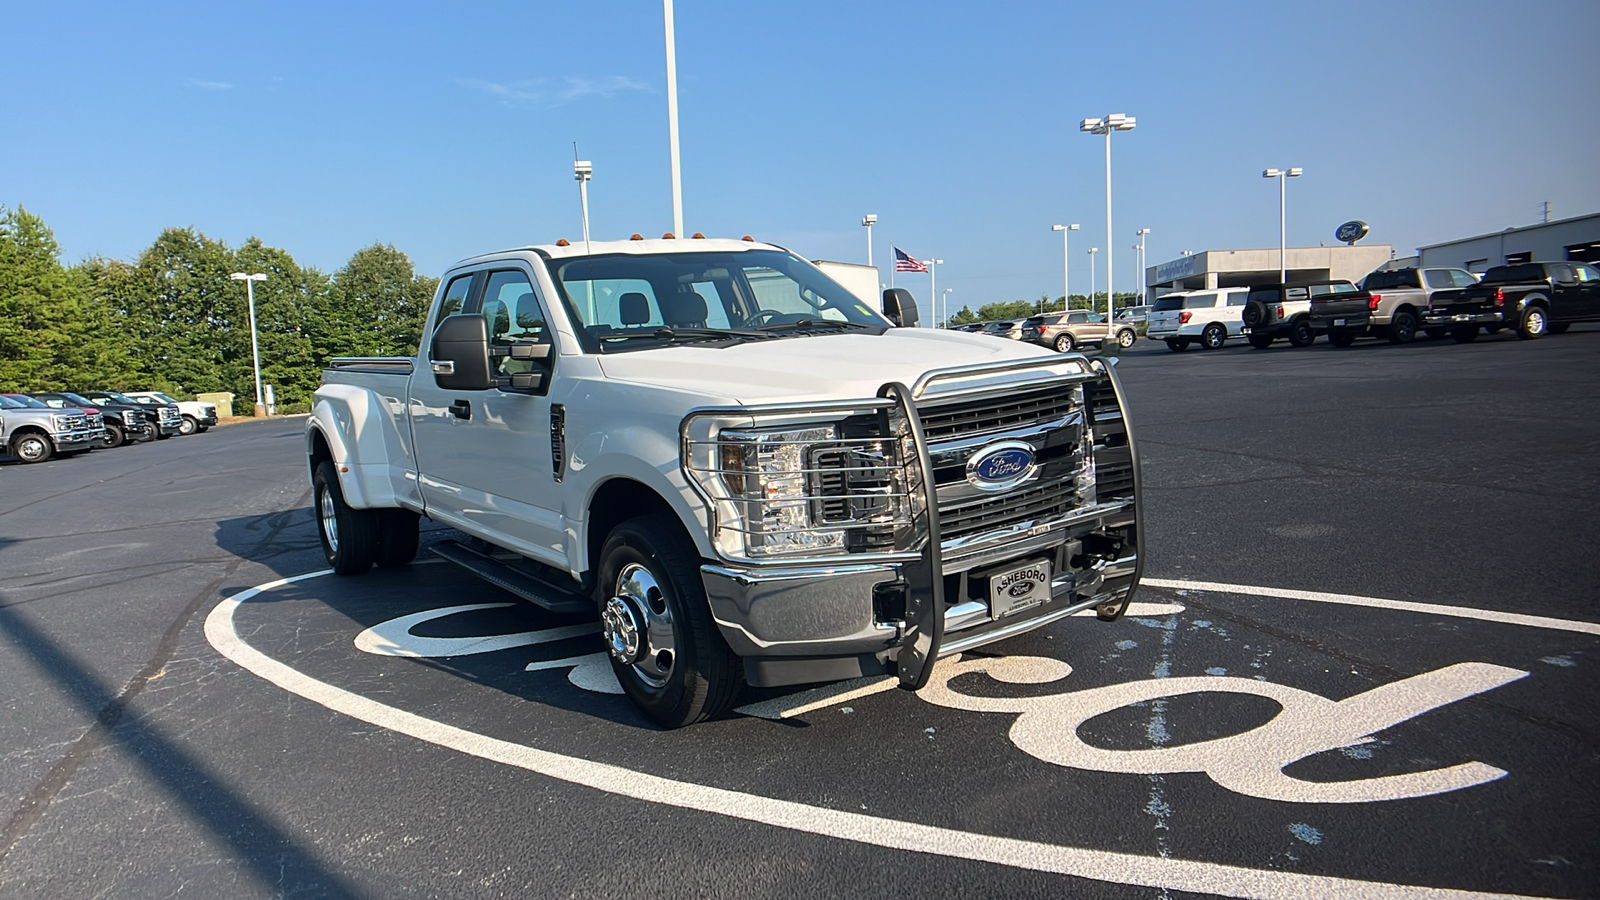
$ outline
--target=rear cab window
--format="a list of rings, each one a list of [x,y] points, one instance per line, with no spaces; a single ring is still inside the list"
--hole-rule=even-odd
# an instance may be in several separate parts
[[[1151,310],[1153,312],[1164,312],[1180,310],[1184,308],[1184,302],[1185,298],[1181,296],[1166,296],[1157,298]]]
[[[1217,304],[1217,294],[1213,293],[1191,295],[1185,299],[1183,305],[1185,309],[1215,308]]]

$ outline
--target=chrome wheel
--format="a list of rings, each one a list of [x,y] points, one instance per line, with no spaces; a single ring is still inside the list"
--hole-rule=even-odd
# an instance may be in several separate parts
[[[1120,346],[1124,348],[1131,347],[1134,343],[1136,339],[1135,333],[1130,330],[1124,330],[1118,333],[1117,341]]]
[[[17,440],[14,447],[14,452],[22,463],[35,463],[47,460],[51,454],[51,446],[47,438],[34,434],[28,434]]]
[[[320,492],[319,507],[319,518],[324,537],[330,551],[336,554],[339,548],[337,515],[330,490],[325,489]]]
[[[630,563],[619,572],[613,596],[606,602],[601,615],[603,634],[610,653],[616,661],[631,668],[641,681],[655,688],[665,687],[671,675],[677,651],[672,610],[654,574],[642,564]]]

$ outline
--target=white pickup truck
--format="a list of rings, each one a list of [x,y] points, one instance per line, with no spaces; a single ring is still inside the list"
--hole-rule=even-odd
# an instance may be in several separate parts
[[[327,368],[304,436],[323,550],[340,575],[407,563],[417,554],[420,514],[465,534],[430,546],[431,551],[548,610],[597,615],[613,667],[625,691],[647,716],[666,728],[686,725],[728,709],[743,683],[772,687],[891,673],[909,690],[924,686],[935,660],[1013,636],[1089,608],[1108,621],[1123,613],[1140,577],[1138,460],[1115,369],[1103,360],[916,325],[916,306],[905,290],[884,291],[882,315],[793,252],[749,240],[663,239],[532,246],[466,259],[444,275],[416,358],[338,358]]]

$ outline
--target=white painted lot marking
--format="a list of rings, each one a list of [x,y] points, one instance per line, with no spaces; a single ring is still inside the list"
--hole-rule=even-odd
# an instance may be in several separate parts
[[[1206,676],[1158,678],[1033,697],[980,697],[954,691],[948,682],[969,672],[983,672],[996,681],[1017,684],[1045,684],[1066,678],[1072,667],[1053,658],[1017,656],[979,659],[939,665],[918,697],[934,704],[967,711],[1020,713],[1009,734],[1012,743],[1033,757],[1059,766],[1114,773],[1157,775],[1200,771],[1230,791],[1257,798],[1300,803],[1352,803],[1409,799],[1463,789],[1503,778],[1507,771],[1476,761],[1434,770],[1336,782],[1314,782],[1291,777],[1281,769],[1308,756],[1373,740],[1373,734],[1437,708],[1527,676],[1529,672],[1481,663],[1461,663],[1384,685],[1340,701],[1283,685],[1246,678]],[[1179,695],[1211,692],[1240,693],[1275,700],[1283,709],[1265,724],[1224,738],[1137,750],[1113,750],[1090,746],[1076,732],[1087,720],[1125,706]]]
[[[1150,578],[1140,580],[1141,585],[1178,590],[1204,591],[1300,600],[1323,603],[1415,612],[1442,616],[1475,619],[1490,622],[1560,630],[1600,636],[1600,624],[1581,621],[1513,613],[1478,608],[1462,607],[1341,594],[1211,582]]]
[[[410,713],[311,678],[247,645],[238,635],[232,618],[240,605],[260,593],[294,582],[331,574],[329,569],[258,585],[221,601],[206,618],[205,633],[209,642],[224,657],[278,687],[353,718],[439,746],[611,794],[885,848],[969,860],[1112,883],[1244,898],[1359,896],[1366,898],[1508,898],[1524,896],[1394,884],[1069,847],[943,828],[830,809],[657,777],[625,768],[548,752],[488,737]]]
[[[426,622],[470,611],[508,607],[518,604],[504,602],[463,605],[423,611],[389,620],[364,630],[354,639],[356,649],[372,654],[397,657],[428,658],[473,655],[544,643],[596,633],[600,630],[598,624],[587,623],[529,632],[486,636],[448,637],[426,637],[412,634],[412,629]]]

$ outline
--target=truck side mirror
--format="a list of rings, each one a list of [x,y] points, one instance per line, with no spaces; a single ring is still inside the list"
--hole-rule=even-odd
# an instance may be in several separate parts
[[[474,314],[454,314],[442,320],[434,333],[430,350],[430,364],[437,386],[446,390],[485,390],[497,386],[491,369],[488,343],[487,324],[482,316]]]
[[[896,327],[915,327],[919,323],[918,310],[915,300],[908,290],[897,288],[885,289],[882,296],[884,314]]]

